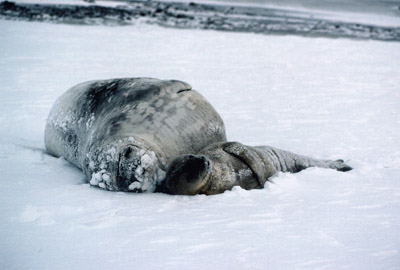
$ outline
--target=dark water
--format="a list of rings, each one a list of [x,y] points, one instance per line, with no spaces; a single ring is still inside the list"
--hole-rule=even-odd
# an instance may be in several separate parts
[[[305,0],[297,1],[294,5],[292,0],[279,1],[279,6],[276,0],[269,1],[255,0],[232,3],[233,0],[225,1],[219,0],[197,2],[182,0],[168,1],[142,1],[126,0],[131,4],[122,8],[98,5],[85,6],[81,5],[33,4],[0,2],[0,18],[17,20],[40,21],[75,24],[91,24],[122,25],[133,24],[139,19],[144,22],[170,27],[193,29],[207,29],[236,32],[247,32],[267,34],[292,34],[313,37],[318,36],[384,40],[389,41],[400,41],[400,22],[397,9],[393,8],[395,2],[365,0],[362,12],[359,1],[327,1]],[[387,12],[380,15],[378,11],[382,12],[387,9]],[[374,4],[380,8],[373,8]],[[311,8],[305,8],[308,4]],[[389,10],[395,12],[389,14]],[[287,3],[287,7],[282,5]]]
[[[285,8],[301,8],[324,11],[342,11],[366,13],[379,14],[391,16],[400,16],[400,0],[223,0],[197,1],[195,0],[190,2],[196,2],[200,3],[209,2],[229,4],[230,3],[244,5],[274,6]]]

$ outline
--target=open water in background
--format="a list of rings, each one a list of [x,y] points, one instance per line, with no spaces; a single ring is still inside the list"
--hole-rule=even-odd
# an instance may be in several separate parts
[[[331,11],[343,11],[352,12],[369,13],[393,16],[398,16],[400,19],[400,0],[176,0],[183,2],[213,3],[222,3],[227,4],[231,3],[243,5],[256,5],[268,7],[297,8],[310,10]]]

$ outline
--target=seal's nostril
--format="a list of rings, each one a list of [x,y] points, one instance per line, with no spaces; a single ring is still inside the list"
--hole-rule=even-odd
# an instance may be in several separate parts
[[[128,159],[132,151],[132,150],[129,146],[128,148],[125,152],[124,155],[126,159]]]
[[[206,160],[206,166],[209,167],[210,167],[210,162],[207,158]]]

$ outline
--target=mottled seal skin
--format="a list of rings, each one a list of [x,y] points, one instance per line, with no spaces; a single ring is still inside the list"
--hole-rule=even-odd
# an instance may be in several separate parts
[[[222,119],[206,99],[185,82],[173,80],[161,80],[150,78],[125,78],[85,82],[70,89],[55,102],[49,114],[45,131],[45,144],[48,152],[55,156],[61,156],[83,170],[90,184],[109,190],[118,190],[140,192],[153,192],[160,183],[164,180],[167,167],[174,157],[195,152],[212,143],[226,141],[225,129]]]
[[[236,185],[248,190],[253,189],[263,188],[266,181],[280,171],[295,173],[307,168],[312,167],[330,168],[340,171],[348,171],[353,169],[341,160],[332,161],[328,160],[319,160],[295,154],[267,146],[259,146],[255,147],[247,146],[237,142],[222,142],[210,145],[200,151],[195,155],[185,155],[175,158],[171,163],[167,172],[166,179],[164,185],[164,191],[173,194],[187,195],[204,194],[208,195],[222,193],[227,190],[231,189]]]

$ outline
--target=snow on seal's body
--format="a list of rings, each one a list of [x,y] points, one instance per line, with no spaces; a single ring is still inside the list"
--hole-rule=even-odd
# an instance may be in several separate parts
[[[164,179],[167,166],[172,159],[180,155],[196,152],[208,145],[213,143],[226,141],[224,123],[218,114],[205,98],[185,82],[173,80],[162,80],[150,78],[125,78],[85,82],[74,86],[57,99],[48,116],[45,132],[45,143],[47,151],[54,156],[62,157],[82,169],[90,184],[109,190],[119,190],[139,192],[153,192]]]

